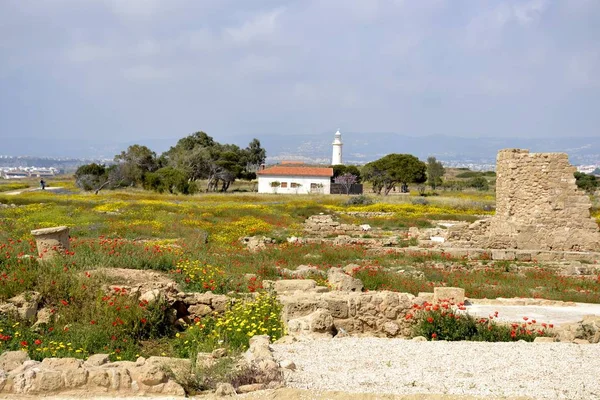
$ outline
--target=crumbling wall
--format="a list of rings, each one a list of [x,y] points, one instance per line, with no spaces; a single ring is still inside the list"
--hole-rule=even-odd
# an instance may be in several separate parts
[[[469,232],[474,226],[448,238],[469,241],[471,245],[487,248],[500,249],[520,249],[566,251],[596,251],[600,249],[600,232],[596,223],[590,214],[591,203],[589,197],[577,187],[574,175],[576,168],[569,164],[567,153],[531,153],[527,150],[517,149],[500,150],[497,157],[496,214],[485,224],[477,226],[485,231]]]

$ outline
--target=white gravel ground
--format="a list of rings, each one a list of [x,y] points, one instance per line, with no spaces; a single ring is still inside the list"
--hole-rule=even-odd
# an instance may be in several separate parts
[[[337,339],[325,339],[273,345],[276,360],[291,360],[297,365],[297,371],[286,373],[286,386],[319,391],[341,391],[353,393],[407,394],[446,394],[494,397],[509,397],[524,396],[536,399],[600,399],[600,344],[580,345],[568,343],[542,343],[420,342],[398,339],[348,337]]]

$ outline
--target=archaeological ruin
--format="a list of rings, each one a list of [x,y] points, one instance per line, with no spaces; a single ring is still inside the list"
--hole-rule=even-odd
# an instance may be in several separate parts
[[[457,226],[449,230],[448,239],[460,247],[554,251],[600,251],[600,232],[596,223],[590,214],[591,203],[589,197],[577,187],[574,175],[576,168],[569,164],[567,153],[531,153],[527,150],[517,149],[506,149],[499,152],[497,158],[496,205],[496,215],[488,219],[478,221],[466,227]]]

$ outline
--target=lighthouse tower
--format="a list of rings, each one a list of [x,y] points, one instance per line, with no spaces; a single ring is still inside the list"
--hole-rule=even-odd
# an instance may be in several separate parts
[[[333,148],[332,161],[331,165],[341,165],[342,163],[342,147],[343,145],[341,139],[341,134],[339,130],[339,128],[335,134],[335,135],[333,143]]]

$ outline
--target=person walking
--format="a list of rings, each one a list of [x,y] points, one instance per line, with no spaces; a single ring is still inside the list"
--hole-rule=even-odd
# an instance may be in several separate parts
[[[41,190],[45,190],[46,183],[45,182],[43,179],[43,177],[40,181]]]

